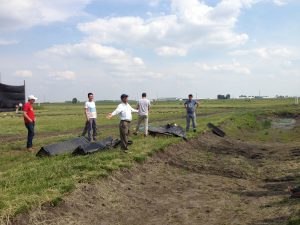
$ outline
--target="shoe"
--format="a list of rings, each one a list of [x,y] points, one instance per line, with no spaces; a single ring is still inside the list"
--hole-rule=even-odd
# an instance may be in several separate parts
[[[128,145],[132,145],[133,143],[133,141],[132,140],[128,140],[127,144],[128,142]]]
[[[194,129],[193,132],[196,132],[196,129]]]
[[[30,148],[25,149],[29,152],[34,152],[35,150],[31,147],[32,148]]]
[[[123,148],[125,149],[121,148],[121,152],[124,153],[128,153],[129,148],[128,150],[128,148]]]

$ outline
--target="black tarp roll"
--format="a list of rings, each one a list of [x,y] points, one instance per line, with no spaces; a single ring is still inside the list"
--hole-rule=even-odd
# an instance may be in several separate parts
[[[88,139],[84,137],[79,137],[70,140],[58,143],[45,146],[42,147],[36,155],[37,156],[41,157],[46,156],[51,156],[69,153],[72,153],[78,146],[85,145],[89,143]]]
[[[15,106],[19,104],[20,103],[24,104],[25,98],[25,85],[20,86],[16,86],[8,85],[0,83],[0,111],[10,111],[15,110]]]
[[[223,131],[222,130],[211,123],[208,123],[207,126],[208,127],[211,129],[213,133],[221,137],[224,137],[225,136],[225,132]]]
[[[100,141],[96,142],[89,143],[84,145],[81,145],[76,148],[72,154],[75,155],[85,155],[90,154],[101,151],[110,149],[111,148],[116,147],[120,142],[120,140],[118,139],[113,139],[112,137],[108,137]]]
[[[185,140],[187,140],[186,135],[186,133],[184,129],[180,126],[179,125],[167,124],[168,125],[157,127],[149,126],[148,131],[150,135],[161,134],[167,135],[171,135],[179,137],[181,137]]]

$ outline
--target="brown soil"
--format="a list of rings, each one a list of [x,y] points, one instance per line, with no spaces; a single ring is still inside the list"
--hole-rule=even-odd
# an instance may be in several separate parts
[[[265,144],[248,143],[227,138],[221,138],[209,133],[207,133],[192,140],[173,145],[149,159],[143,164],[136,164],[132,169],[115,172],[108,177],[91,184],[82,184],[56,207],[52,207],[48,204],[25,215],[21,215],[14,219],[10,224],[21,225],[25,224],[92,225],[108,225],[112,224],[127,225],[155,224],[218,225],[246,225],[285,224],[287,220],[296,207],[289,198],[288,185],[293,185],[298,178],[293,174],[282,174],[275,176],[274,168],[293,167],[294,159],[298,157],[299,145]]]

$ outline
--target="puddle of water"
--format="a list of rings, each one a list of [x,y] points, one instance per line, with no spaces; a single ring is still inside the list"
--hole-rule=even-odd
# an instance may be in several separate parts
[[[293,129],[296,125],[296,120],[292,118],[283,118],[281,119],[277,119],[273,120],[271,124],[272,124],[272,128],[277,129]]]

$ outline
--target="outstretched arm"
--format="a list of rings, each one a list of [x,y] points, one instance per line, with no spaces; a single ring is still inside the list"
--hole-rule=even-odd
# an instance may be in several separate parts
[[[119,106],[111,113],[107,114],[106,118],[109,119],[110,119],[114,116],[120,113],[121,112],[121,108]]]

